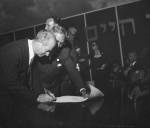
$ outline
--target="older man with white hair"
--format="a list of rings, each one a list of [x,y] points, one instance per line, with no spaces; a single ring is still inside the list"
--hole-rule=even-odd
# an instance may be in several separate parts
[[[0,120],[4,120],[4,122],[10,121],[10,124],[14,122],[14,127],[21,124],[22,123],[16,121],[18,121],[19,120],[14,118],[18,118],[23,122],[25,122],[28,120],[25,116],[31,117],[30,113],[32,113],[33,118],[31,122],[33,123],[33,126],[44,128],[45,124],[45,122],[41,121],[38,117],[48,120],[48,117],[45,115],[41,115],[43,114],[39,111],[35,113],[40,116],[35,118],[34,111],[38,111],[34,108],[33,110],[32,107],[37,104],[38,104],[37,99],[41,94],[37,92],[32,88],[32,84],[30,85],[28,81],[28,74],[29,76],[28,69],[29,69],[33,59],[37,56],[39,57],[48,56],[52,53],[51,52],[58,44],[58,42],[53,32],[41,31],[36,35],[38,35],[35,39],[31,40],[30,39],[26,39],[15,41],[11,43],[7,44],[0,49],[0,86],[1,84],[0,91],[0,100],[1,104],[0,109]],[[49,97],[49,100],[53,100],[52,97]],[[12,117],[19,114],[20,116],[15,117]],[[5,124],[9,125],[9,122]],[[39,120],[40,121],[35,121],[35,120]],[[29,125],[28,121],[27,126]],[[47,94],[45,94],[46,98]],[[28,112],[31,110],[32,112]],[[12,119],[13,121],[11,122]],[[19,126],[22,127],[24,126]]]

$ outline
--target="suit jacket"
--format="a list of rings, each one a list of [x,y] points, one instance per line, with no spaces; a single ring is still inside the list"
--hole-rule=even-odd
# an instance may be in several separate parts
[[[29,64],[29,55],[28,40],[26,39],[23,40],[15,41],[8,44],[1,48],[0,53],[0,57],[1,83],[1,94],[7,93],[12,100],[16,105],[31,105],[36,102],[37,93],[29,89],[28,85],[27,84],[27,72]]]

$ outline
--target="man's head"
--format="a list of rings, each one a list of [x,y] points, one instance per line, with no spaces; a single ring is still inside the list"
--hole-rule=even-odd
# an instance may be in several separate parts
[[[95,50],[99,50],[98,46],[96,42],[92,42],[92,49]]]
[[[51,31],[51,30],[56,24],[54,18],[48,18],[46,21],[45,26],[45,30],[50,31]]]
[[[59,23],[60,25],[61,19],[56,17],[50,17],[52,18],[48,18],[46,21],[45,25],[45,29],[46,31],[50,31],[54,28],[53,27],[58,25]]]
[[[55,36],[52,32],[43,31],[39,31],[37,34],[36,38],[37,39],[33,40],[33,49],[34,53],[38,55],[39,57],[46,56],[44,55],[48,56],[49,54],[53,49],[56,45],[57,44]]]
[[[74,27],[69,27],[68,30],[69,33],[73,35],[75,35],[77,33],[77,29]]]
[[[137,53],[134,51],[130,52],[129,51],[128,56],[129,60],[131,63],[137,60]]]
[[[72,42],[73,40],[74,42],[75,35],[76,37],[77,29],[74,27],[70,27],[68,28],[67,39]]]

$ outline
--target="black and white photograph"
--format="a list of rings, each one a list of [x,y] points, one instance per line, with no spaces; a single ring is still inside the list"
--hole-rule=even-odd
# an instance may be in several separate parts
[[[150,128],[150,4],[149,0],[1,0],[0,3],[0,128]]]

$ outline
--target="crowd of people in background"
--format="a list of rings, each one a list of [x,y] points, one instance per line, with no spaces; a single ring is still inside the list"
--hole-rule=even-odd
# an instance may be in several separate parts
[[[150,51],[148,48],[144,48],[139,52],[138,52],[134,50],[128,51],[125,57],[124,58],[124,65],[120,65],[122,63],[114,60],[110,62],[105,54],[99,46],[101,44],[95,41],[96,42],[91,42],[91,50],[90,55],[91,63],[92,75],[97,87],[103,91],[105,95],[105,99],[109,98],[109,100],[105,101],[106,103],[108,101],[111,106],[112,106],[113,110],[110,111],[115,111],[115,116],[118,115],[118,116],[113,118],[120,120],[123,116],[128,114],[127,118],[130,115],[132,121],[136,121],[140,127],[142,124],[147,125],[149,121],[148,120],[150,116],[150,105],[149,101],[150,97],[150,72],[149,55]]]
[[[136,121],[137,125],[139,125],[139,127],[149,125],[148,122],[150,115],[150,105],[149,101],[150,97],[150,72],[149,57],[149,53],[150,51],[146,48],[144,48],[139,55],[136,50],[130,51],[128,52],[126,58],[125,56],[124,66],[122,66],[119,63],[115,62],[110,63],[104,72],[103,74],[100,70],[99,73],[102,73],[102,76],[106,73],[107,73],[105,79],[107,82],[106,86],[100,88],[104,88],[105,96],[109,96],[112,98],[113,96],[113,100],[112,104],[116,104],[116,108],[123,109],[118,111],[121,112],[126,115],[127,113],[132,117],[132,121]],[[101,86],[100,82],[98,86]]]

